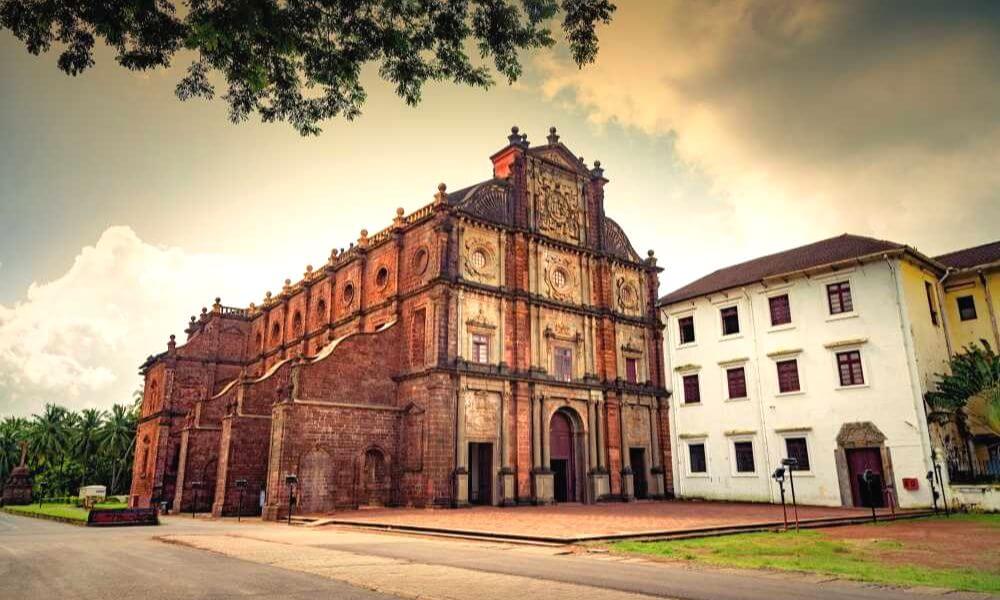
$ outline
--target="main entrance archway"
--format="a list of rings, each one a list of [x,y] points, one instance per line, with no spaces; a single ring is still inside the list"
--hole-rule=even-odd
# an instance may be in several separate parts
[[[552,417],[550,424],[550,467],[553,473],[553,494],[556,502],[577,502],[581,500],[577,491],[578,487],[576,478],[577,462],[573,425],[568,415],[562,411],[557,411]]]

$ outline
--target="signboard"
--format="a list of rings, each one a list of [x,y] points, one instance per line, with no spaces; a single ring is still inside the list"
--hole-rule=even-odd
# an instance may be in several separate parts
[[[158,511],[154,508],[135,508],[131,509],[119,509],[93,510],[89,513],[87,526],[129,526],[158,525]]]

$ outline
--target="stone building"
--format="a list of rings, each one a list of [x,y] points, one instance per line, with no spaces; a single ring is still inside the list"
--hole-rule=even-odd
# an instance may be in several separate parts
[[[452,193],[442,184],[430,204],[408,215],[400,208],[391,226],[371,236],[365,230],[348,250],[333,251],[327,263],[249,308],[228,308],[218,302],[191,320],[185,344],[170,341],[165,351],[142,364],[145,384],[131,495],[134,507],[167,501],[175,509],[234,513],[238,496],[237,480],[245,480],[248,499],[266,490],[264,517],[277,518],[288,512],[287,476],[296,475],[296,512],[317,513],[365,504],[429,506],[498,505],[665,497],[671,493],[669,435],[660,323],[656,308],[659,269],[652,253],[641,259],[620,227],[605,215],[605,177],[598,161],[590,169],[561,143],[553,127],[544,145],[534,147],[514,127],[506,145],[492,156],[492,178]]]

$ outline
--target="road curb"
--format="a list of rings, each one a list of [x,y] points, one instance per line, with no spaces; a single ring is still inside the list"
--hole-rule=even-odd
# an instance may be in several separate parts
[[[87,523],[85,520],[80,520],[34,512],[21,511],[11,510],[5,507],[0,509],[0,511],[10,515],[59,522],[76,526],[86,527]]]

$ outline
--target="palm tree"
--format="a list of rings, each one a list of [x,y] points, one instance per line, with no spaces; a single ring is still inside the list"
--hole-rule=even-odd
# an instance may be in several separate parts
[[[110,488],[113,494],[118,490],[119,479],[127,466],[131,463],[131,457],[134,447],[137,423],[137,412],[134,407],[115,404],[101,427],[99,440],[101,451],[112,465],[111,482]]]
[[[46,468],[56,466],[61,462],[66,453],[70,448],[70,428],[73,423],[72,415],[65,408],[48,403],[41,414],[33,415],[33,420],[30,427],[30,437],[31,451],[36,464]]]
[[[0,488],[5,483],[11,471],[19,464],[21,451],[19,443],[27,437],[27,421],[21,418],[9,417],[0,422]]]
[[[951,357],[949,374],[936,374],[935,390],[926,394],[927,402],[933,412],[940,414],[954,414],[966,407],[970,400],[981,396],[985,402],[984,423],[1000,437],[1000,356],[990,346],[986,340],[980,340],[981,347],[974,344],[965,347],[962,352]]]
[[[81,413],[77,421],[73,437],[73,450],[83,469],[83,481],[85,485],[93,469],[94,458],[100,448],[101,430],[106,414],[105,412],[97,409],[85,409]]]

